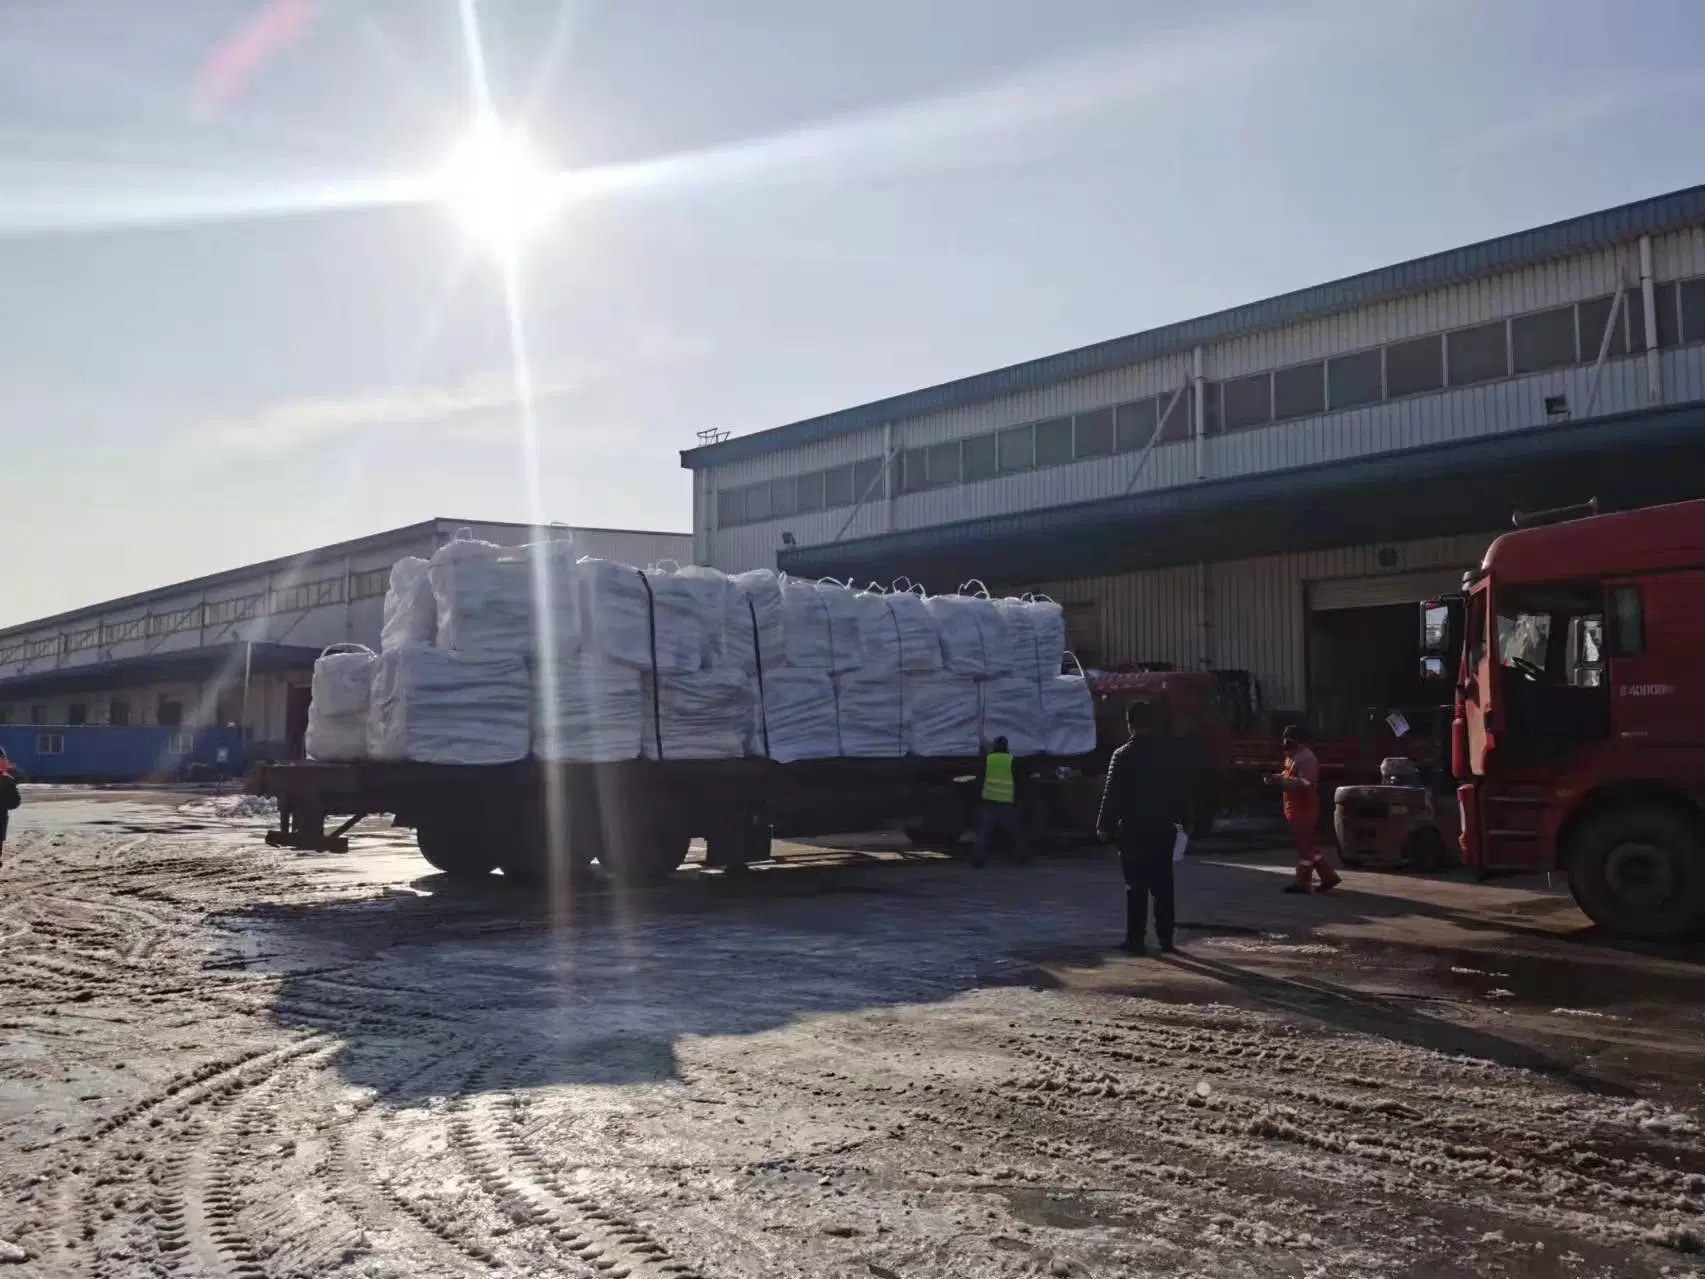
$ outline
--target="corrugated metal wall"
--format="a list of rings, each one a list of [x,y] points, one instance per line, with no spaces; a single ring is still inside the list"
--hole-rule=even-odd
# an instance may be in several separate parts
[[[1221,668],[1250,670],[1260,679],[1269,707],[1301,708],[1306,692],[1306,624],[1308,583],[1319,580],[1410,573],[1427,569],[1467,569],[1477,565],[1496,532],[1377,546],[1370,545],[1121,575],[1027,585],[1079,610],[1094,606],[1096,660],[1108,664],[1161,660],[1189,669],[1206,664]],[[1396,553],[1392,563],[1380,564],[1381,549]],[[1210,626],[1202,625],[1205,604]]]
[[[1130,454],[1021,473],[869,503],[844,532],[846,509],[726,529],[715,528],[713,491],[880,455],[885,433],[872,429],[716,468],[696,491],[695,528],[699,530],[698,559],[731,570],[772,564],[784,530],[806,545],[1115,496],[1131,489],[1139,460]],[[1585,410],[1593,377],[1591,366],[1578,366],[1385,402],[1206,439],[1203,470],[1210,479],[1246,475],[1530,427],[1545,423],[1544,397],[1564,393],[1578,412]],[[1622,281],[1637,283],[1633,246],[1587,254],[1206,347],[1203,374],[1213,381],[1608,295]],[[906,421],[891,428],[897,450],[951,440],[1175,389],[1188,375],[1186,359],[1175,356]],[[1648,406],[1644,359],[1637,355],[1606,362],[1592,403],[1595,416]],[[1705,276],[1705,227],[1653,239],[1659,280]],[[1665,401],[1673,403],[1705,398],[1705,345],[1666,350],[1661,358]],[[1194,444],[1181,442],[1156,448],[1135,483],[1137,492],[1177,486],[1197,479]]]

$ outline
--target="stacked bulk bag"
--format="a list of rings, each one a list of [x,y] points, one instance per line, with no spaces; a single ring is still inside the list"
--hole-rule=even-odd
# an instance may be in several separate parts
[[[1038,681],[1028,675],[1007,675],[978,682],[980,725],[980,738],[985,747],[1002,737],[1006,739],[1010,753],[1017,757],[1047,753],[1044,738],[1048,722]]]
[[[886,592],[874,587],[856,595],[865,669],[875,673],[919,674],[940,671],[942,664],[942,652],[939,628],[929,611],[922,596],[911,591]]]
[[[470,538],[458,538],[441,547],[431,559],[427,574],[436,603],[438,646],[458,652],[532,654],[537,646],[537,634],[543,621],[558,654],[576,651],[582,638],[581,601],[573,565],[572,543],[564,540],[508,548]],[[541,617],[540,606],[548,605],[549,613]]]
[[[642,674],[642,754],[649,759],[723,759],[744,756],[753,714],[753,684],[743,672],[723,669],[676,674]]]
[[[784,662],[791,667],[839,672],[860,668],[865,659],[861,628],[861,613],[855,592],[833,581],[814,582],[782,576],[781,589],[785,645]]]
[[[1080,667],[1075,675],[1056,675],[1040,681],[1039,688],[1042,731],[1041,751],[1047,755],[1065,757],[1088,754],[1096,748],[1096,730],[1093,697]]]
[[[632,759],[640,756],[643,727],[647,711],[640,671],[593,655],[583,654],[558,663],[550,672],[533,671],[538,700],[533,730],[533,754],[550,761],[611,762]]]
[[[901,688],[904,705],[908,753],[922,757],[952,757],[978,755],[983,749],[981,734],[981,702],[977,683],[967,677],[938,672],[906,678]]]
[[[367,756],[368,723],[377,655],[363,645],[346,644],[328,647],[314,663],[305,745],[307,755],[312,759],[330,761],[356,760]]]
[[[604,659],[648,672],[683,674],[701,669],[704,659],[706,623],[702,613],[703,587],[694,580],[671,570],[643,571],[615,561],[588,557],[578,562],[586,650]]]
[[[927,597],[923,605],[937,625],[942,653],[942,668],[949,673],[980,679],[988,679],[1009,674],[1013,668],[1012,647],[1006,618],[985,591],[981,595],[958,594]]]
[[[905,706],[899,672],[879,673],[861,670],[833,676],[832,683],[839,755],[854,758],[898,758],[908,753]]]
[[[389,585],[384,601],[380,648],[387,650],[413,645],[432,645],[437,638],[437,607],[428,573],[428,560],[410,556],[398,561],[392,567]]]
[[[752,674],[781,666],[786,658],[786,630],[781,575],[771,569],[758,569],[735,575],[730,580],[733,598],[728,628],[725,638],[722,665]]]
[[[753,680],[754,714],[748,753],[784,762],[837,757],[841,749],[834,678],[826,672],[782,667],[772,668]]]
[[[722,666],[732,603],[732,589],[728,577],[715,569],[697,567],[682,569],[671,561],[645,570],[645,578],[652,591],[652,612],[659,644],[658,670],[687,671]]]
[[[508,763],[525,758],[531,750],[533,695],[526,661],[519,654],[503,652],[453,652],[445,648],[416,646],[383,652],[375,661],[367,747],[373,758],[441,764],[484,765]]]

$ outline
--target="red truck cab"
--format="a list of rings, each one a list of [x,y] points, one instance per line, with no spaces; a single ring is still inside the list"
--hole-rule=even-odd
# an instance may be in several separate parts
[[[1466,584],[1461,657],[1441,651],[1423,662],[1455,661],[1457,672],[1451,766],[1459,782],[1464,862],[1483,872],[1561,868],[1581,909],[1597,924],[1619,935],[1672,939],[1705,925],[1705,615],[1705,501],[1692,501],[1521,529],[1498,537]]]

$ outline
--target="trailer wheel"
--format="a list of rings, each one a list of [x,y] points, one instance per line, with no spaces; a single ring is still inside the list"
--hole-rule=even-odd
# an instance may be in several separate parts
[[[492,844],[477,811],[445,810],[420,814],[416,827],[417,844],[422,857],[437,870],[457,879],[475,879],[487,876],[496,868],[497,860]]]
[[[1705,856],[1696,827],[1677,811],[1657,805],[1613,809],[1589,819],[1574,838],[1568,851],[1567,870],[1571,891],[1580,907],[1595,923],[1618,935],[1650,940],[1675,940],[1705,922]]]
[[[626,784],[626,777],[599,794],[603,825],[599,859],[606,873],[620,888],[633,889],[654,886],[668,879],[685,860],[692,838],[685,805],[668,793],[655,793],[642,786]]]

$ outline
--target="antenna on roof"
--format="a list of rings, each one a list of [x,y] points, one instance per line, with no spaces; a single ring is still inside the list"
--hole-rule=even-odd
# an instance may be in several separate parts
[[[696,437],[702,446],[718,444],[728,439],[731,434],[730,430],[715,428],[705,428],[696,432]]]
[[[1513,526],[1518,529],[1563,522],[1599,515],[1597,498],[1593,497],[1586,502],[1531,512],[1516,511],[1512,514],[1511,521]]]

